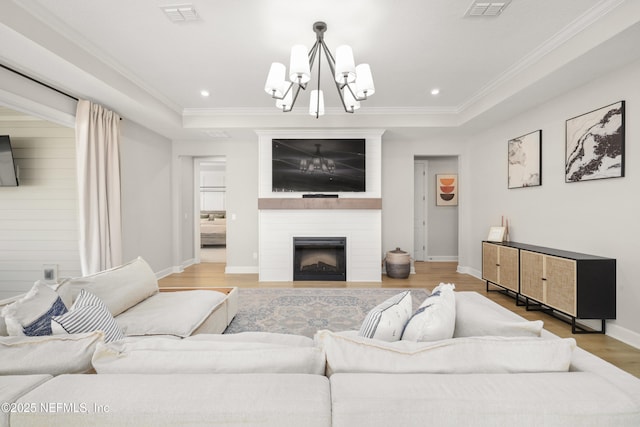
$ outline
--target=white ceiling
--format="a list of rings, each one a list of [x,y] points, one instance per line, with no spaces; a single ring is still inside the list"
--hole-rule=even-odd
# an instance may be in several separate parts
[[[204,130],[265,127],[425,127],[460,126],[511,103],[521,110],[640,56],[640,50],[633,45],[640,32],[639,0],[514,0],[499,17],[465,17],[472,0],[268,0],[191,0],[201,19],[191,23],[172,24],[159,7],[188,1],[148,0],[3,0],[0,10],[0,61],[72,94],[104,103],[124,116],[173,137],[186,137],[183,127]],[[336,89],[326,86],[325,101],[330,113],[317,120],[307,115],[308,94],[299,99],[293,114],[276,111],[273,100],[262,90],[271,61],[287,63],[291,45],[301,42],[309,47],[316,40],[311,25],[320,19],[329,25],[324,39],[332,51],[340,44],[352,45],[356,62],[370,62],[377,91],[353,116],[340,111]],[[323,83],[329,83],[328,68],[324,62]],[[212,94],[206,99],[199,95],[203,88]],[[435,97],[429,93],[435,86],[442,92]]]

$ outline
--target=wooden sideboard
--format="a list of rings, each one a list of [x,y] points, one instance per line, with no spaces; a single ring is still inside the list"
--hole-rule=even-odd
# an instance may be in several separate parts
[[[490,284],[495,285],[514,295],[518,303],[524,302],[527,309],[541,309],[553,314],[557,312],[570,318],[573,333],[606,333],[606,319],[616,319],[616,260],[602,257],[513,242],[499,243],[482,241],[483,266],[482,277],[487,283],[487,290]],[[588,330],[576,323],[576,319],[596,319],[601,321],[601,331]]]

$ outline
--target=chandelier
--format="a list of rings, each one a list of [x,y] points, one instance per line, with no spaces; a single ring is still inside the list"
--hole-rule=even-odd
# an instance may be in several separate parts
[[[300,171],[303,173],[312,173],[319,172],[333,174],[335,170],[335,162],[322,156],[320,152],[321,144],[315,144],[316,149],[315,153],[312,157],[308,159],[304,159],[300,160]]]
[[[286,69],[284,64],[275,62],[271,64],[264,90],[276,100],[276,107],[285,112],[291,111],[297,99],[300,90],[306,90],[316,58],[318,56],[317,69],[317,89],[311,90],[310,99],[309,114],[319,117],[324,114],[324,101],[323,92],[320,88],[321,57],[323,52],[333,76],[340,100],[346,113],[351,113],[360,108],[360,101],[364,101],[375,92],[372,76],[369,64],[361,64],[355,66],[352,49],[346,45],[339,46],[336,50],[336,58],[333,57],[324,41],[323,37],[327,27],[326,23],[320,21],[313,24],[313,29],[316,34],[316,41],[308,52],[304,45],[292,46],[289,71],[289,80],[286,79]]]

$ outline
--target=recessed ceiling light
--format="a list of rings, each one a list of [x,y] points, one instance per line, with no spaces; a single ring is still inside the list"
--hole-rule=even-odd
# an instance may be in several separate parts
[[[210,92],[207,90],[201,90],[200,93],[202,97],[208,97],[210,96]]]
[[[440,89],[436,88],[435,88],[431,90],[431,94],[435,96],[436,94],[437,96],[440,92]]]

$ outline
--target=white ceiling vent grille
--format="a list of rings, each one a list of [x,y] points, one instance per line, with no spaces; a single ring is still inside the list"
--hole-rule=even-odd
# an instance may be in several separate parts
[[[495,2],[474,1],[470,6],[465,15],[467,16],[476,17],[481,16],[485,17],[490,16],[497,16],[501,14],[509,4],[512,0],[507,0],[503,1]]]
[[[177,23],[192,21],[196,21],[200,19],[198,14],[193,5],[187,4],[181,4],[179,5],[173,5],[161,6],[161,8],[165,14],[172,22]]]

